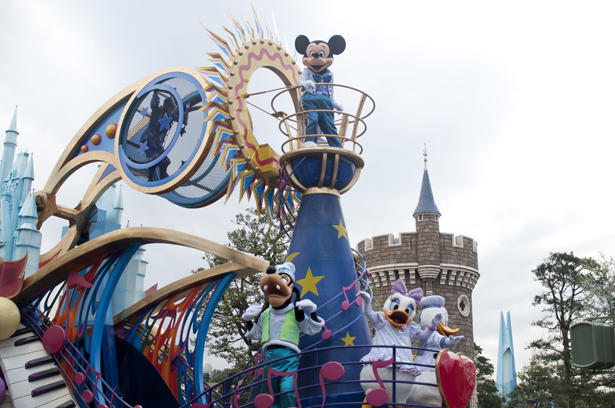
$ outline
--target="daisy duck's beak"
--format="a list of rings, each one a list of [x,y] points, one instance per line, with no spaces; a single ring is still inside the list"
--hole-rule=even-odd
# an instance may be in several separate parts
[[[397,327],[403,327],[410,323],[410,319],[408,314],[404,311],[400,310],[395,310],[391,312],[385,309],[382,309],[385,315],[391,324]]]

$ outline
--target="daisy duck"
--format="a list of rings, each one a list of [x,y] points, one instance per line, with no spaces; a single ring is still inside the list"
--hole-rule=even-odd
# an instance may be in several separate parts
[[[409,395],[414,384],[408,383],[414,381],[417,376],[421,375],[421,371],[415,365],[411,364],[414,360],[411,347],[411,341],[418,339],[427,339],[432,333],[431,327],[436,327],[443,317],[440,313],[434,316],[429,328],[422,328],[412,320],[415,315],[417,304],[423,297],[422,287],[408,291],[402,279],[398,279],[391,289],[391,294],[385,303],[382,311],[374,312],[371,307],[372,297],[366,292],[359,292],[358,296],[364,300],[363,307],[363,312],[376,331],[373,341],[374,346],[396,346],[395,357],[397,371],[395,377],[396,381],[395,394],[395,402],[405,402]],[[369,353],[360,360],[365,363],[360,375],[362,383],[361,384],[367,395],[369,391],[379,388],[371,362],[390,360],[393,356],[393,347],[383,348],[373,347]],[[377,369],[378,375],[382,380],[393,380],[392,366]],[[393,382],[384,382],[385,387],[388,394],[388,402],[392,403],[393,393]],[[371,407],[367,403],[363,408]]]
[[[247,322],[248,331],[245,337],[262,342],[265,356],[264,362],[281,359],[265,366],[263,372],[263,378],[265,382],[262,387],[263,393],[268,393],[267,379],[269,369],[286,372],[293,372],[299,369],[299,336],[301,331],[309,335],[314,335],[321,331],[325,323],[323,319],[317,316],[316,311],[317,306],[310,300],[300,300],[300,294],[295,285],[295,266],[289,262],[279,265],[269,267],[260,282],[260,288],[267,298],[269,303],[264,307],[251,305],[241,317]],[[284,408],[296,406],[296,396],[294,390],[294,381],[292,376],[272,377],[272,389],[275,394],[287,392],[283,395],[275,398],[273,408]],[[293,303],[293,292],[296,296]]]
[[[461,341],[465,336],[452,336],[460,331],[447,327],[448,321],[448,314],[446,309],[444,308],[445,300],[442,296],[433,295],[425,297],[419,302],[422,309],[419,315],[418,323],[422,329],[428,328],[430,335],[426,338],[421,338],[418,347],[421,349],[430,349],[441,350],[449,348]],[[424,385],[415,385],[412,389],[406,403],[436,406],[438,407],[442,406],[441,396],[437,387]],[[436,360],[437,353],[425,350],[418,350],[415,362],[422,365],[418,366],[422,373],[421,382],[426,383],[437,384],[435,368],[434,367]],[[441,320],[437,325],[433,325],[433,318],[438,315],[443,316]]]
[[[328,84],[334,83],[333,74],[328,68],[333,64],[333,56],[341,54],[345,49],[346,43],[343,37],[339,35],[332,36],[328,42],[319,40],[311,41],[304,35],[299,35],[295,41],[295,47],[297,52],[303,55],[302,61],[306,68],[303,71],[298,83],[302,88],[301,104],[304,111],[312,111],[307,113],[305,135],[313,135],[304,139],[303,147],[315,147],[317,142],[317,135],[320,129],[324,135],[338,135],[334,120],[333,109],[343,111],[343,106],[334,100],[333,86]],[[327,136],[327,140],[330,146],[341,148],[342,144],[338,138]]]

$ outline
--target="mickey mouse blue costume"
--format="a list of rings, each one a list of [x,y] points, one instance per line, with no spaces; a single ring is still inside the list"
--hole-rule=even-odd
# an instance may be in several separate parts
[[[333,55],[340,55],[345,49],[346,43],[343,37],[339,35],[335,35],[327,42],[319,40],[311,41],[304,35],[299,35],[295,41],[295,47],[298,52],[304,55],[303,60],[305,67],[298,82],[302,87],[302,107],[304,111],[317,110],[329,110],[329,112],[311,112],[307,113],[306,135],[318,135],[318,126],[325,135],[338,135],[334,120],[333,108],[342,112],[343,106],[334,100],[333,85],[315,85],[319,83],[334,84],[333,74],[328,68],[333,64]],[[333,147],[343,147],[338,137],[327,137],[328,144]],[[308,145],[315,146],[318,137],[309,137],[304,139],[304,146]]]

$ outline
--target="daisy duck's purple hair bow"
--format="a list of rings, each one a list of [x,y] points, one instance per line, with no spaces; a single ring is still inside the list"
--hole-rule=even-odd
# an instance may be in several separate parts
[[[402,279],[398,279],[394,284],[391,289],[391,295],[395,293],[399,293],[406,296],[413,298],[417,304],[420,302],[423,297],[423,290],[419,287],[412,290],[408,292],[405,284]]]

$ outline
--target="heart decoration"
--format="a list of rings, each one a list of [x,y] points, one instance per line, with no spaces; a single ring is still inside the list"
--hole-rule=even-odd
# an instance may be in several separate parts
[[[467,406],[471,398],[474,388],[476,380],[476,370],[474,362],[462,354],[456,354],[448,349],[443,349],[437,356],[435,365],[438,388],[447,408],[463,408]]]

